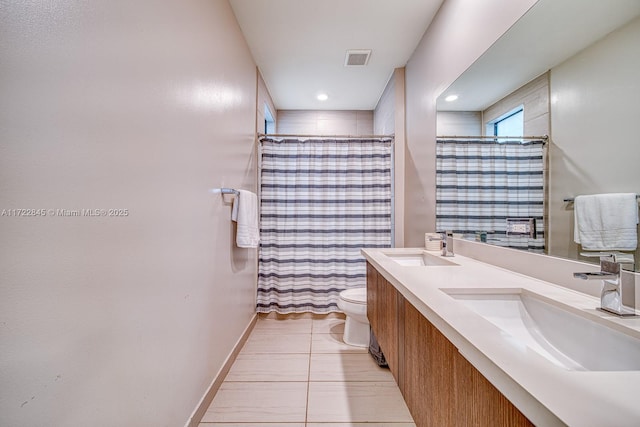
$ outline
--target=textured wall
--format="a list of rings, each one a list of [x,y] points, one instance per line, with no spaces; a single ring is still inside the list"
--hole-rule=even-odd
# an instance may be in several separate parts
[[[257,133],[265,133],[265,105],[267,105],[271,114],[275,120],[277,112],[271,97],[268,89],[261,75],[259,75],[258,78],[257,103]]]
[[[373,134],[373,111],[363,110],[336,110],[332,111],[316,110],[278,110],[277,115],[277,133],[286,134],[354,135],[369,135]]]
[[[405,145],[405,67],[395,69],[384,90],[374,112],[374,133],[380,135],[394,134],[394,229],[393,242],[395,247],[404,247],[404,236],[405,218],[404,214],[405,202]]]
[[[374,134],[391,134],[395,132],[395,112],[396,90],[396,83],[395,72],[390,78],[378,102],[374,111]]]
[[[549,111],[550,107],[549,96],[549,73],[545,73],[529,82],[484,110],[483,115],[484,122],[482,128],[482,134],[485,134],[487,123],[492,121],[521,105],[524,107],[524,135],[531,136],[550,135],[550,115]]]
[[[10,210],[0,217],[0,271],[0,426],[183,426],[254,314],[256,251],[234,248],[229,204],[206,190],[222,185],[255,189],[254,137],[256,117],[256,68],[227,0],[161,1],[71,1],[51,2],[3,2],[0,15],[0,209],[42,209],[46,216],[24,216]],[[123,209],[120,216],[84,216],[81,209]]]
[[[478,111],[437,111],[437,136],[468,136],[483,135],[482,117],[482,113]]]

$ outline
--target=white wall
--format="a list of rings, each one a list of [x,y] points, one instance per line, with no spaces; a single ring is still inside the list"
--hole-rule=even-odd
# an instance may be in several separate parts
[[[549,215],[550,255],[574,258],[578,257],[578,247],[573,241],[573,208],[562,202],[564,198],[585,194],[616,192],[627,192],[640,193],[640,148],[638,126],[638,100],[640,96],[640,80],[637,73],[640,68],[640,18],[636,18],[628,24],[551,70],[550,84],[552,139],[549,155],[550,162]],[[636,259],[640,259],[640,249],[636,253]]]
[[[447,0],[443,4],[406,66],[406,124],[407,142],[405,180],[406,189],[405,214],[405,246],[423,246],[424,231],[433,231],[435,227],[435,154],[436,120],[436,98],[445,89],[518,19],[534,4],[537,0],[489,0],[480,2],[475,0]]]
[[[44,209],[47,217],[0,216],[0,271],[0,426],[183,426],[254,314],[256,251],[234,248],[229,204],[206,190],[221,185],[255,189],[254,137],[256,118],[256,68],[227,0],[161,1],[69,1],[63,2],[4,2],[1,9],[0,89],[0,209]],[[48,209],[128,209],[127,217],[62,217]]]

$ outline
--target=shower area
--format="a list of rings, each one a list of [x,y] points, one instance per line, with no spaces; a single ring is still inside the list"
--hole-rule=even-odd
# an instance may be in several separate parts
[[[259,169],[260,235],[257,304],[257,311],[262,313],[275,312],[282,314],[308,312],[321,314],[339,311],[337,304],[340,291],[366,286],[366,263],[360,252],[361,248],[383,248],[392,246],[393,212],[393,137],[302,137],[291,135],[266,135],[259,138]]]

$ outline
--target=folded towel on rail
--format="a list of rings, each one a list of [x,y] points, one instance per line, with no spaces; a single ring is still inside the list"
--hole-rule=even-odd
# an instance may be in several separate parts
[[[236,243],[238,247],[245,248],[257,248],[259,241],[258,214],[258,204],[257,195],[252,192],[244,190],[239,190],[239,195],[234,199],[232,211],[232,220],[237,222],[236,239]]]
[[[635,250],[637,245],[638,204],[636,194],[630,193],[613,193],[611,194],[604,194],[577,196],[574,202],[574,241],[582,245],[583,250]]]

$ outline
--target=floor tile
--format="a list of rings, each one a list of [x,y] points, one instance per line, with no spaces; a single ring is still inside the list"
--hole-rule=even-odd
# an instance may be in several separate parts
[[[365,349],[346,345],[342,341],[344,318],[340,315],[314,316],[277,316],[260,318],[201,422],[201,427],[415,427],[389,370],[377,366]]]
[[[201,422],[246,423],[262,423],[275,422],[279,423],[294,422],[300,423],[305,421],[307,394],[307,383],[303,382],[224,382],[218,391]]]
[[[359,353],[325,354],[316,353],[311,355],[310,372],[310,381],[369,381],[378,382],[389,381],[393,382],[394,379],[389,369],[379,367],[370,355],[366,353]]]
[[[380,423],[399,422],[411,423],[413,421],[399,390],[395,383],[389,382],[374,383],[370,382],[309,382],[309,390],[307,420],[311,422],[376,422]]]
[[[311,333],[312,327],[312,318],[303,318],[301,319],[259,319],[256,324],[253,330],[254,333],[269,334],[296,333]]]
[[[286,423],[279,422],[275,423],[200,423],[198,427],[305,427],[305,423]],[[327,424],[321,424],[321,426],[327,426]],[[367,426],[371,426],[368,423]],[[344,425],[347,426],[347,424]]]
[[[275,312],[270,312],[268,313],[258,313],[258,319],[270,319],[287,320],[291,320],[310,319],[317,315],[308,312],[300,313],[296,313],[282,314]]]
[[[313,319],[312,333],[330,333],[342,335],[344,331],[344,326],[345,320],[340,318],[330,317],[332,318]]]
[[[258,331],[253,331],[241,351],[241,354],[276,353],[304,353],[306,354],[310,352],[311,334],[263,334]]]
[[[312,347],[311,349],[312,353],[367,353],[368,349],[348,345],[343,342],[342,334],[333,333],[329,334],[312,334]]]
[[[258,354],[240,353],[233,364],[225,380],[234,382],[243,381],[256,381],[260,382],[273,381],[308,381],[309,367],[309,354]]]
[[[307,423],[305,427],[415,427],[415,423],[395,423],[386,422],[382,423]]]

